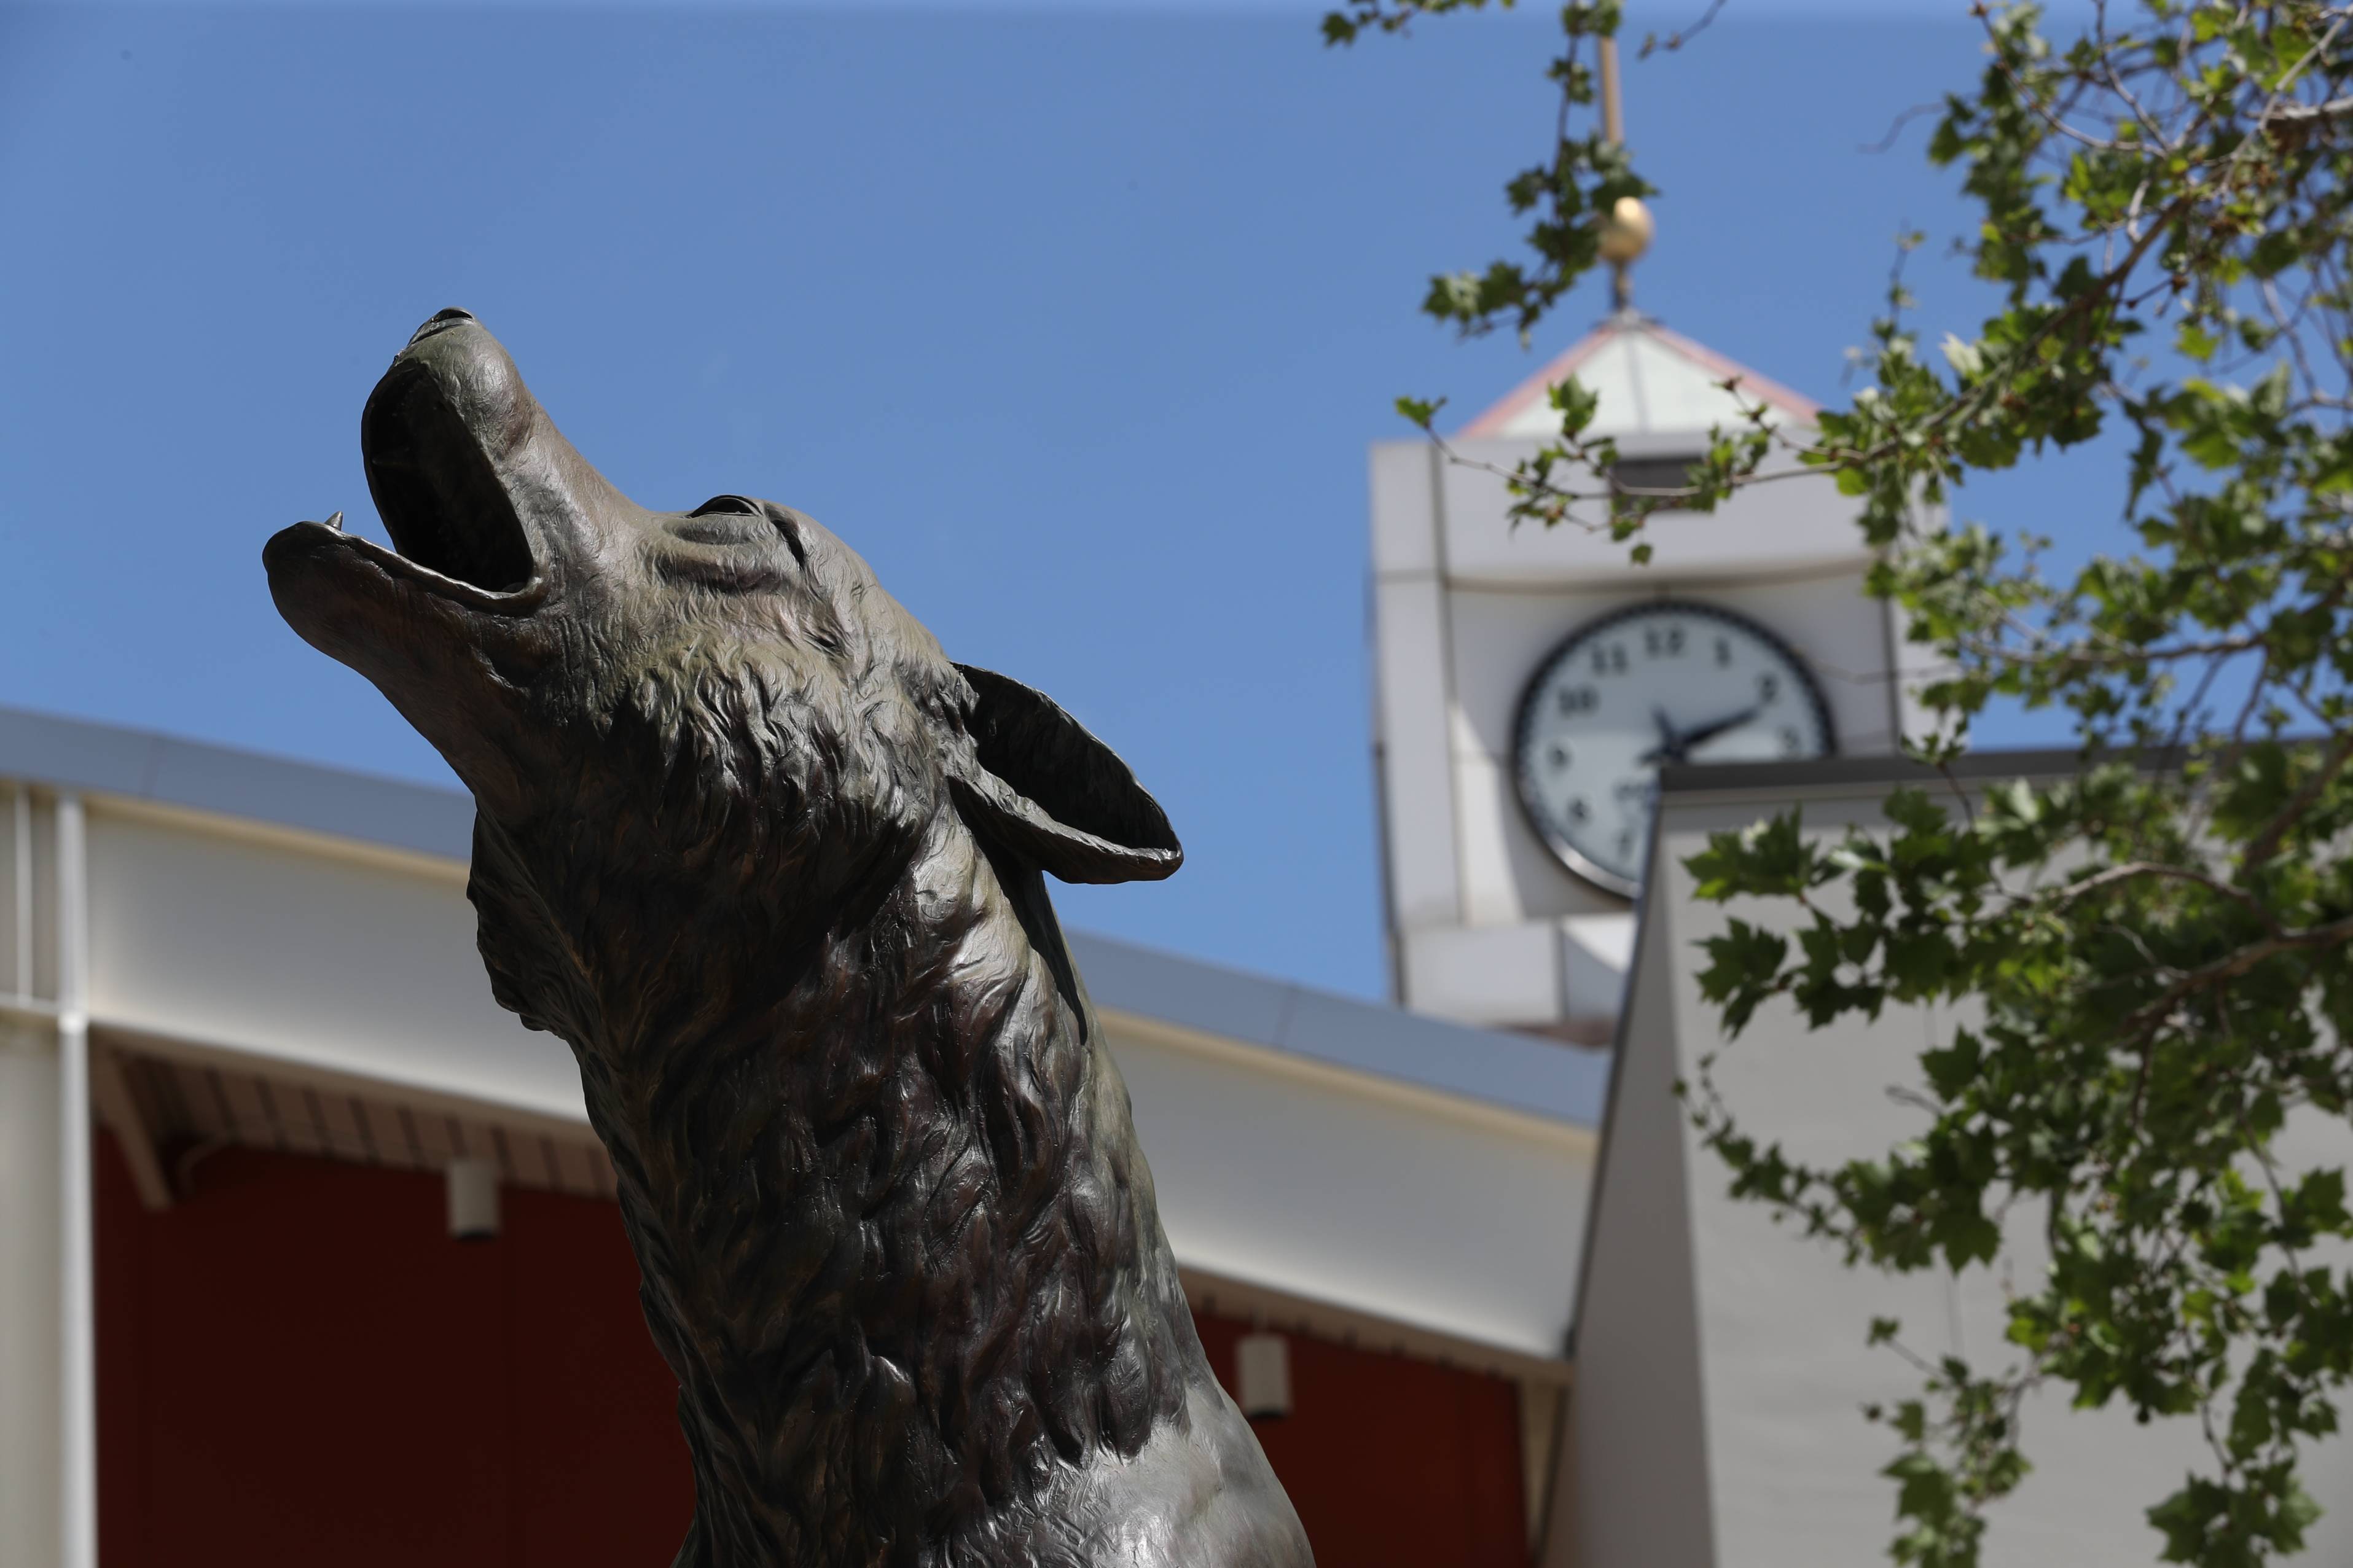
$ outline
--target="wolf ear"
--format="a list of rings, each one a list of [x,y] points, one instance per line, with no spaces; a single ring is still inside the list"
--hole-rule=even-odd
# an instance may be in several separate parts
[[[971,747],[955,747],[950,783],[967,818],[1067,882],[1103,883],[1166,878],[1182,863],[1182,850],[1164,812],[1113,752],[1042,693],[992,671],[960,665],[956,668],[975,693],[967,726]]]

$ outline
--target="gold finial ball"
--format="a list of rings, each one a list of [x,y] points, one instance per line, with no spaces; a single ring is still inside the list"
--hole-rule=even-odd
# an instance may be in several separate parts
[[[1599,255],[1605,261],[1620,266],[1632,262],[1644,253],[1655,233],[1654,220],[1642,202],[1633,196],[1623,196],[1615,203],[1609,217],[1601,225],[1599,246]]]

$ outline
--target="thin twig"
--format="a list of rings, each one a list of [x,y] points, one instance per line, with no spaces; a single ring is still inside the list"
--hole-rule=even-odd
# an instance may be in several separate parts
[[[1876,142],[1858,144],[1858,151],[1874,154],[1886,153],[1892,148],[1904,128],[1913,120],[1926,114],[1936,112],[1946,107],[1940,100],[1916,104],[1905,109],[1895,116],[1883,138]]]
[[[1725,0],[1711,0],[1704,14],[1695,22],[1662,38],[1654,34],[1647,36],[1638,53],[1637,58],[1645,58],[1656,51],[1672,52],[1678,50],[1712,23],[1723,7]]]

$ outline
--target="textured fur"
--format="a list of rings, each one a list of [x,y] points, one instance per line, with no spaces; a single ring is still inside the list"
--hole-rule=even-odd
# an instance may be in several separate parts
[[[1181,1296],[1121,1083],[1057,927],[1041,873],[1100,879],[1167,874],[1180,857],[1165,819],[1117,760],[1042,697],[1000,677],[956,668],[839,542],[794,511],[726,497],[699,515],[650,513],[618,496],[555,433],[496,342],[469,317],[445,312],[395,362],[363,422],[372,482],[402,557],[313,523],[285,531],[267,551],[274,595],[298,631],[373,679],[466,776],[480,803],[472,883],[483,954],[501,1003],[575,1047],[594,1124],[612,1155],[653,1338],[678,1376],[698,1500],[681,1565],[1210,1563],[1306,1568],[1305,1540],[1245,1424],[1213,1382]]]

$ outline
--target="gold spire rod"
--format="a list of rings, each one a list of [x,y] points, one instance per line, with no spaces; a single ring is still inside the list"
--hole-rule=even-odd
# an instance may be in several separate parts
[[[1623,146],[1624,132],[1618,47],[1614,36],[1605,36],[1599,39],[1599,76],[1604,133],[1609,142]]]
[[[1630,266],[1646,249],[1654,231],[1653,220],[1638,198],[1629,196],[1620,198],[1600,228],[1599,253],[1612,268],[1613,312],[1623,315],[1631,311]],[[1610,144],[1623,148],[1624,141],[1623,110],[1618,47],[1614,36],[1603,36],[1599,41],[1599,84],[1604,137]]]

